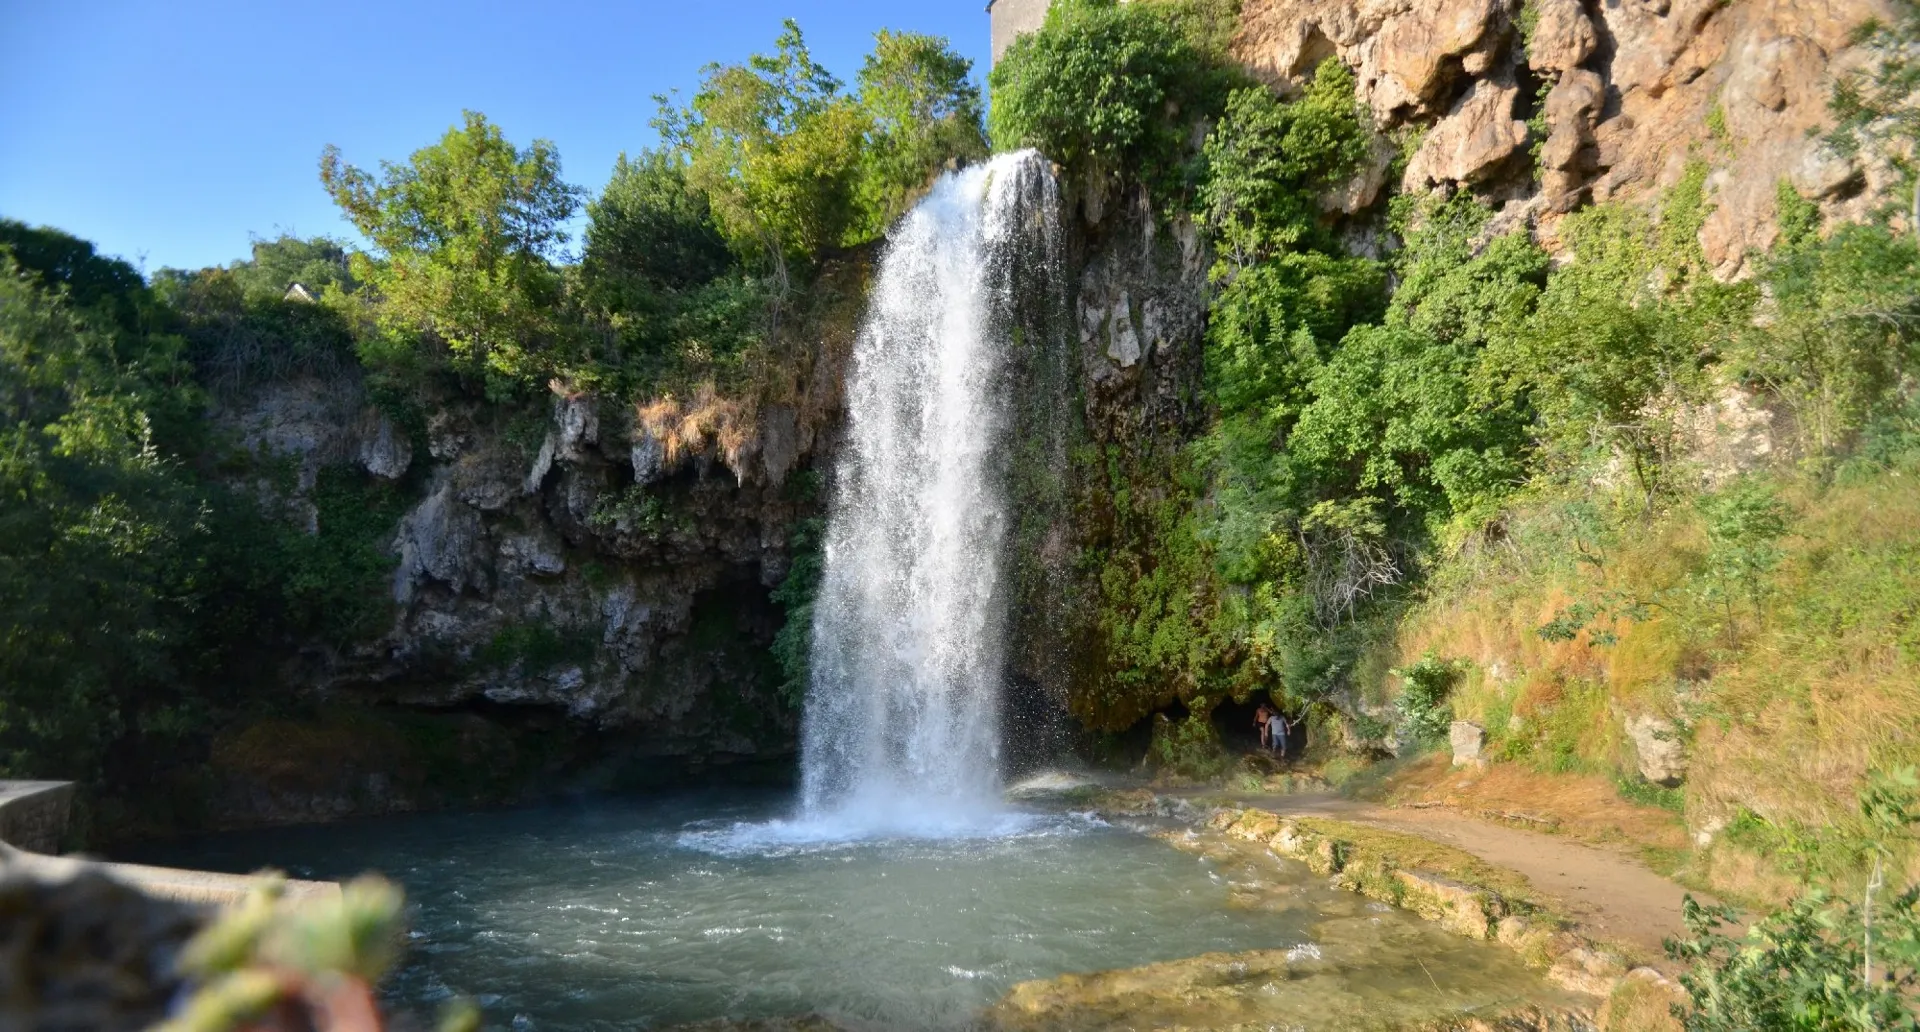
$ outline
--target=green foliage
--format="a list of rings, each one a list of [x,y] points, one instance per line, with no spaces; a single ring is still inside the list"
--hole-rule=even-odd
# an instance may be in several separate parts
[[[1722,285],[1712,280],[1696,239],[1708,210],[1703,198],[1705,168],[1697,164],[1668,198],[1657,222],[1638,209],[1614,203],[1568,217],[1563,234],[1575,260],[1550,278],[1534,310],[1495,335],[1486,381],[1493,396],[1525,400],[1539,413],[1546,445],[1563,463],[1581,462],[1593,449],[1625,459],[1648,505],[1671,486],[1670,476],[1681,433],[1680,417],[1685,405],[1702,399],[1710,384],[1708,363],[1749,322],[1758,293],[1749,285]]]
[[[1398,725],[1401,732],[1410,741],[1422,743],[1438,742],[1448,734],[1454,715],[1448,700],[1463,675],[1463,670],[1457,662],[1443,660],[1429,652],[1413,665],[1392,672],[1402,680],[1401,691],[1396,701],[1399,717]]]
[[[594,657],[598,642],[592,630],[564,630],[544,621],[535,620],[510,625],[498,631],[478,653],[478,660],[486,666],[499,669],[513,669],[529,674],[588,663]]]
[[[1240,89],[1231,93],[1220,125],[1208,136],[1204,151],[1207,172],[1198,199],[1202,222],[1213,234],[1224,265],[1217,277],[1308,243],[1325,243],[1320,196],[1356,175],[1367,154],[1366,116],[1356,96],[1355,76],[1336,59],[1326,60],[1299,100],[1287,102],[1262,85]]]
[[[658,538],[680,527],[685,519],[671,510],[664,499],[639,484],[635,484],[620,492],[607,494],[598,501],[588,519],[589,524],[601,530],[636,534]]]
[[[1695,504],[1704,522],[1710,546],[1699,579],[1701,601],[1723,610],[1729,643],[1737,646],[1738,632],[1736,605],[1743,602],[1750,607],[1756,625],[1764,619],[1771,586],[1768,576],[1780,564],[1785,554],[1778,542],[1788,529],[1791,512],[1766,482],[1755,479],[1744,479],[1715,494],[1701,497]]]
[[[1224,658],[1217,610],[1219,594],[1210,547],[1200,539],[1196,500],[1199,483],[1182,459],[1170,457],[1129,457],[1116,448],[1099,453],[1107,506],[1098,519],[1104,529],[1099,548],[1081,558],[1094,577],[1097,601],[1096,632],[1103,660],[1099,673],[1076,686],[1070,705],[1087,726],[1102,730],[1121,730],[1174,701],[1195,698],[1217,677]]]
[[[798,25],[789,19],[772,55],[754,55],[746,65],[709,65],[689,106],[676,109],[662,96],[656,126],[669,145],[685,158],[687,183],[707,198],[717,226],[736,254],[773,270],[783,292],[789,284],[789,263],[808,261],[843,240],[855,220],[854,202],[867,127],[864,110],[840,92],[840,82],[814,60]]]
[[[1843,155],[1852,156],[1868,150],[1890,162],[1914,182],[1913,204],[1916,218],[1920,218],[1920,178],[1913,163],[1912,144],[1920,138],[1920,112],[1911,101],[1920,89],[1920,62],[1915,59],[1914,42],[1920,39],[1920,5],[1911,0],[1893,0],[1891,21],[1872,18],[1857,29],[1855,43],[1868,49],[1876,57],[1869,66],[1848,71],[1835,84],[1830,105],[1837,122],[1827,141]],[[1910,224],[1910,233],[1920,227]]]
[[[1214,116],[1232,78],[1210,39],[1212,22],[1196,5],[1173,3],[1118,3],[1113,0],[1065,0],[1051,5],[1042,29],[1017,40],[994,66],[989,82],[994,100],[988,123],[996,150],[1036,148],[1097,190],[1120,180],[1142,182],[1166,197],[1179,195],[1191,127]],[[1209,39],[1197,40],[1179,28],[1209,32]]]
[[[279,560],[287,617],[292,626],[333,643],[347,644],[384,630],[393,613],[391,578],[397,562],[389,550],[397,523],[411,506],[415,496],[406,484],[382,480],[353,467],[328,466],[319,471],[310,499],[315,508],[316,532],[310,535],[288,527],[282,533]]]
[[[347,295],[357,286],[347,268],[347,254],[338,244],[325,240],[306,241],[285,237],[271,242],[255,242],[253,260],[192,272],[164,268],[154,278],[155,293],[183,319],[189,359],[200,382],[223,393],[263,384],[287,382],[305,376],[335,379],[357,366],[353,328],[346,315]],[[288,288],[297,282],[327,303],[289,298]]]
[[[640,292],[641,296],[609,298],[616,309],[645,311],[657,293],[689,290],[713,281],[733,267],[732,255],[713,221],[706,195],[689,187],[685,165],[669,152],[647,150],[634,160],[620,154],[609,182],[599,198],[587,206],[589,219],[582,265],[589,288],[597,293]]]
[[[1920,887],[1911,887],[1883,899],[1883,865],[1878,862],[1858,900],[1811,888],[1784,908],[1750,925],[1743,939],[1730,937],[1722,929],[1743,921],[1730,907],[1704,907],[1689,897],[1683,910],[1689,936],[1666,944],[1670,956],[1691,966],[1681,979],[1693,1007],[1674,1011],[1689,1032],[1854,1032],[1858,1030],[1912,1030],[1920,1027],[1912,1001],[1920,985]],[[1877,778],[1864,789],[1860,800],[1866,834],[1848,845],[1852,851],[1884,856],[1895,840],[1910,839],[1920,778],[1910,767]]]
[[[1683,788],[1671,788],[1648,781],[1641,777],[1620,775],[1615,777],[1615,789],[1622,799],[1637,805],[1659,808],[1675,813],[1684,813],[1685,795]]]
[[[373,989],[401,958],[405,940],[404,896],[397,887],[373,875],[343,885],[339,899],[288,904],[283,877],[275,873],[264,876],[246,902],[219,915],[187,945],[180,958],[180,970],[191,978],[195,988],[157,1032],[225,1032],[254,1027],[264,1019],[298,1014],[300,1023],[339,1021],[379,1021]],[[474,1032],[479,1016],[470,1005],[456,1000],[445,1008],[439,1027],[443,1032]]]
[[[383,161],[379,177],[344,162],[337,148],[328,148],[321,160],[321,181],[350,222],[373,243],[380,257],[355,256],[353,272],[379,295],[378,319],[390,345],[373,356],[406,355],[431,341],[445,344],[460,371],[485,376],[492,392],[509,392],[549,371],[559,329],[552,315],[563,281],[553,262],[568,239],[564,226],[579,207],[579,190],[562,182],[559,155],[544,139],[523,150],[515,147],[483,115],[471,111],[436,144],[416,151],[405,165]]]
[[[790,563],[787,574],[771,596],[771,600],[785,609],[786,619],[773,641],[772,654],[784,677],[779,690],[790,705],[798,709],[804,702],[810,681],[810,667],[814,607],[824,570],[824,521],[814,518],[801,521],[794,531],[790,543]]]
[[[180,338],[134,330],[150,300],[129,268],[93,257],[90,246],[76,245],[27,251],[37,261],[57,250],[61,260],[29,273],[15,260],[11,245],[0,245],[0,685],[0,767],[13,776],[96,777],[111,745],[132,731],[145,710],[179,698],[173,683],[193,643],[194,610],[218,577],[204,566],[204,544],[210,531],[206,497],[181,470],[172,449],[186,443],[162,433],[170,414],[199,403],[185,372]],[[35,243],[59,243],[43,230]]]
[[[1162,714],[1156,716],[1148,756],[1149,761],[1163,773],[1199,780],[1209,780],[1223,775],[1231,768],[1233,760],[1223,747],[1209,714],[1210,707],[1205,697],[1191,700],[1189,713],[1177,722]]]
[[[858,192],[862,223],[855,235],[861,238],[877,237],[912,205],[934,171],[950,162],[977,160],[989,152],[983,126],[983,103],[979,88],[971,80],[972,63],[952,50],[946,40],[922,34],[882,31],[859,73],[857,99],[870,127]]]
[[[1793,413],[1803,457],[1817,464],[1845,449],[1893,396],[1901,377],[1920,356],[1920,249],[1912,235],[1897,236],[1880,226],[1845,226],[1823,241],[1815,238],[1809,215],[1786,204],[1787,229],[1796,234],[1763,265],[1762,279],[1772,297],[1771,319],[1743,329],[1728,356],[1731,371],[1778,400]]]

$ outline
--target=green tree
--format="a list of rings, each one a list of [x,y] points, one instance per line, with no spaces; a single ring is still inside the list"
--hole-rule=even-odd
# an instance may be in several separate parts
[[[284,234],[271,240],[256,239],[252,242],[250,259],[228,266],[250,301],[284,299],[290,287],[298,283],[318,299],[329,288],[351,293],[359,288],[352,272],[351,253],[341,242],[326,237],[302,238]]]
[[[1233,77],[1224,64],[1181,30],[1174,16],[1185,13],[1187,5],[1164,3],[1119,3],[1114,0],[1062,0],[1051,5],[1041,29],[1014,42],[989,75],[993,101],[989,121],[993,145],[1000,150],[1034,148],[1068,168],[1092,189],[1101,190],[1120,181],[1141,181],[1169,199],[1180,192],[1191,127],[1215,115]]]
[[[871,128],[864,154],[859,203],[866,221],[860,235],[877,236],[910,207],[933,173],[952,160],[976,160],[988,154],[980,89],[971,81],[972,62],[954,52],[944,38],[882,30],[859,75],[857,98]]]
[[[188,487],[157,439],[154,412],[191,402],[179,338],[157,333],[132,340],[104,314],[122,306],[93,292],[103,279],[137,284],[131,268],[104,270],[94,265],[89,246],[84,259],[38,272],[55,281],[70,275],[97,304],[90,313],[63,288],[42,288],[5,247],[0,249],[0,686],[0,766],[12,776],[94,778],[101,772],[110,745],[135,730],[142,711],[171,696],[180,647],[188,639],[200,569],[196,544],[208,532],[202,500]]]
[[[705,194],[689,187],[685,166],[677,155],[663,151],[648,151],[633,159],[622,153],[600,198],[588,205],[589,220],[582,263],[589,280],[618,289],[630,286],[656,290],[686,290],[709,282],[733,267],[733,258],[715,223]]]
[[[1299,100],[1289,102],[1263,86],[1233,91],[1220,124],[1208,137],[1204,149],[1206,176],[1198,198],[1201,219],[1218,243],[1223,275],[1291,250],[1325,243],[1323,196],[1358,173],[1367,151],[1366,117],[1356,98],[1356,78],[1335,58],[1323,63]]]
[[[737,254],[770,270],[782,295],[792,286],[791,264],[809,262],[828,248],[840,244],[855,221],[854,199],[868,119],[857,103],[841,94],[839,81],[813,59],[798,25],[789,19],[772,55],[754,55],[746,65],[709,65],[690,104],[682,110],[663,97],[656,125],[664,139],[685,157],[687,182],[707,198],[719,228]]]
[[[322,183],[350,221],[376,246],[378,257],[356,256],[352,272],[376,293],[381,328],[404,342],[420,335],[445,343],[462,371],[484,374],[495,389],[509,389],[545,373],[560,329],[553,317],[563,281],[554,263],[568,239],[564,226],[579,207],[579,190],[562,182],[560,160],[552,144],[541,139],[525,150],[516,148],[478,112],[466,112],[463,125],[450,129],[438,143],[415,152],[406,164],[382,162],[379,177],[344,162],[337,148],[328,147],[320,163]]]
[[[1395,223],[1406,244],[1392,263],[1400,283],[1382,326],[1356,327],[1311,377],[1308,401],[1289,441],[1294,460],[1320,482],[1346,492],[1390,495],[1403,510],[1432,524],[1463,514],[1490,515],[1501,498],[1525,479],[1532,412],[1513,398],[1490,398],[1478,389],[1487,346],[1497,327],[1530,311],[1547,277],[1549,258],[1522,232],[1480,242],[1492,212],[1465,192],[1444,200],[1396,205]]]

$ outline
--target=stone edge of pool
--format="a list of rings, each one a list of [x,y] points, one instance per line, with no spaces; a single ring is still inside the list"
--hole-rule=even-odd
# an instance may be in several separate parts
[[[1102,816],[1154,816],[1172,819],[1189,827],[1264,848],[1276,855],[1301,862],[1334,886],[1408,911],[1453,933],[1510,949],[1558,988],[1597,1000],[1596,1008],[1576,1015],[1524,1012],[1506,1016],[1505,1022],[1434,1026],[1438,1028],[1559,1029],[1564,1018],[1575,1017],[1609,1032],[1619,1029],[1610,1012],[1642,995],[1678,1003],[1681,988],[1654,967],[1628,962],[1632,951],[1617,944],[1595,941],[1574,931],[1570,920],[1548,901],[1508,884],[1488,884],[1521,876],[1460,856],[1498,878],[1481,878],[1451,870],[1444,873],[1401,862],[1389,843],[1396,838],[1419,838],[1402,832],[1381,832],[1338,819],[1291,817],[1244,805],[1198,806],[1189,800],[1144,789],[1103,791],[1090,802]],[[1458,852],[1449,846],[1423,839],[1423,845],[1439,851]],[[1013,1003],[1020,986],[1001,1005]]]
[[[177,902],[222,908],[238,904],[248,896],[259,881],[253,877],[139,865],[99,862],[77,857],[54,856],[65,833],[76,786],[71,782],[43,781],[0,781],[0,870],[12,869],[50,880],[70,877],[84,870],[97,870],[152,897]],[[283,899],[292,903],[340,897],[341,889],[335,882],[287,880]]]

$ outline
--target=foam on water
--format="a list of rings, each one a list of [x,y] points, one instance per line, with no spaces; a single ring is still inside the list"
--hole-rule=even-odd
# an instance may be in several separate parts
[[[1108,825],[1090,813],[1035,813],[999,807],[974,814],[969,820],[955,820],[950,813],[918,820],[906,812],[893,815],[897,820],[874,822],[872,810],[863,810],[853,819],[800,819],[753,822],[697,822],[674,835],[673,842],[681,848],[732,858],[754,857],[775,858],[827,852],[877,848],[886,849],[917,841],[955,842],[1047,837],[1078,834]]]

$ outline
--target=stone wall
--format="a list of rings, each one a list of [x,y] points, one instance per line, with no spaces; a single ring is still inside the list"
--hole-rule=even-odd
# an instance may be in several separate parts
[[[54,853],[60,849],[67,827],[74,790],[72,782],[36,782],[0,781],[0,842],[31,852]]]

